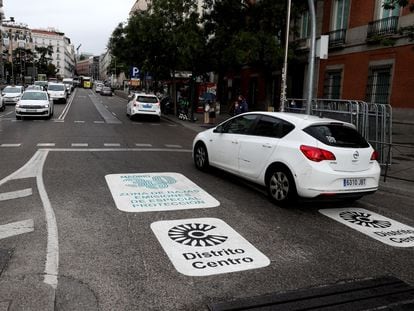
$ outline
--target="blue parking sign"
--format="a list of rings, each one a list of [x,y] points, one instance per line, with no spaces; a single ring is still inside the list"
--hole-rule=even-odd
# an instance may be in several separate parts
[[[131,67],[131,78],[139,78],[140,71],[138,67]]]

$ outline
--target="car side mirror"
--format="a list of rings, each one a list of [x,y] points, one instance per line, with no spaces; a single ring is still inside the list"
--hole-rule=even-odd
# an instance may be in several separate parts
[[[223,133],[224,131],[222,126],[218,126],[212,131],[215,133]]]

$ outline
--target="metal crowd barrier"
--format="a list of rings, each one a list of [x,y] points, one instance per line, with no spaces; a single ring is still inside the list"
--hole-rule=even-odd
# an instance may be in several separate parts
[[[386,166],[390,165],[392,158],[391,145],[392,147],[392,109],[390,105],[386,104],[367,103],[363,101],[353,100],[321,99],[312,100],[311,115],[317,115],[347,122],[354,124],[359,132],[367,139],[379,155],[379,163]],[[288,99],[285,103],[285,112],[306,113],[306,99]]]

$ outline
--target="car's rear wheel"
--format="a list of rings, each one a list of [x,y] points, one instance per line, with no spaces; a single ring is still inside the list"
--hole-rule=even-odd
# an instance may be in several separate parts
[[[271,201],[281,206],[285,206],[286,204],[291,203],[295,201],[297,197],[296,187],[291,173],[286,167],[280,166],[272,167],[267,175],[266,185],[268,194]]]
[[[209,166],[208,153],[206,148],[204,144],[202,143],[197,143],[194,150],[194,161],[196,168],[200,170],[205,171],[207,170]]]

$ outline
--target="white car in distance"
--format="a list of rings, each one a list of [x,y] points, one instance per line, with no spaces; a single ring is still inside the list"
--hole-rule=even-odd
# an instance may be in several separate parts
[[[159,121],[161,114],[160,101],[156,95],[141,93],[132,93],[128,98],[127,109],[126,113],[128,117],[132,118],[139,115],[144,116],[155,116]]]
[[[37,117],[41,116],[50,119],[53,115],[54,110],[53,101],[49,99],[48,93],[46,91],[36,90],[28,90],[23,93],[21,98],[15,107],[16,119],[20,119],[23,117]]]
[[[250,112],[233,117],[214,128],[198,133],[193,142],[193,157],[196,167],[201,170],[205,170],[211,165],[266,187],[270,200],[279,205],[285,205],[295,201],[298,197],[310,199],[319,198],[333,198],[353,200],[376,191],[379,185],[380,167],[377,161],[378,154],[359,133],[352,124],[331,119],[291,113],[269,112]]]
[[[47,89],[47,93],[49,94],[50,99],[54,101],[55,102],[61,102],[66,103],[67,101],[68,95],[66,87],[63,83],[48,83]]]

